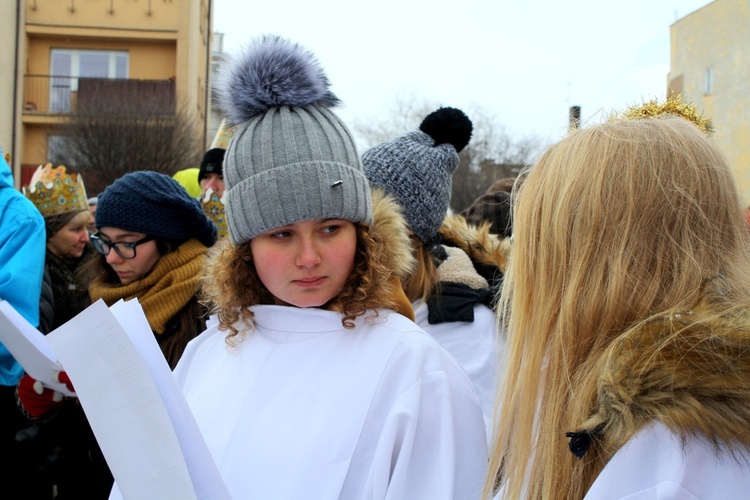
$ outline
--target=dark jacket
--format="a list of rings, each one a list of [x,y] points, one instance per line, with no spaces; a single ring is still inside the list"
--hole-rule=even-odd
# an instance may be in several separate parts
[[[48,250],[45,257],[45,265],[40,304],[40,325],[39,330],[46,334],[60,326],[78,314],[90,304],[88,293],[88,279],[79,275],[78,270],[85,261],[93,256],[93,252],[87,245],[82,256],[76,259],[67,259],[57,256]]]

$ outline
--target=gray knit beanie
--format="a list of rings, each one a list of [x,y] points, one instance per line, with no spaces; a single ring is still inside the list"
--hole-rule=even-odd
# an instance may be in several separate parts
[[[190,196],[179,183],[167,175],[151,171],[137,171],[125,175],[110,185],[99,195],[95,217],[97,228],[110,227],[136,232],[181,243],[193,238],[200,240],[205,246],[210,247],[217,241],[217,229],[214,223],[205,215],[199,202]]]
[[[459,109],[443,107],[433,112],[425,118],[417,131],[410,132],[395,139],[371,148],[363,156],[364,171],[373,187],[380,187],[388,194],[393,195],[402,208],[410,228],[428,247],[439,241],[438,231],[447,213],[451,196],[452,176],[459,164],[458,153],[469,143],[473,126],[468,117]]]
[[[223,66],[218,77],[217,86],[220,107],[225,111],[227,121],[235,130],[224,157],[224,177],[227,189],[225,207],[230,238],[233,244],[241,244],[268,230],[300,221],[322,218],[346,219],[355,222],[372,223],[372,211],[369,187],[351,134],[345,125],[330,109],[340,102],[330,90],[328,79],[314,56],[296,44],[275,36],[264,36],[250,45],[243,53]]]

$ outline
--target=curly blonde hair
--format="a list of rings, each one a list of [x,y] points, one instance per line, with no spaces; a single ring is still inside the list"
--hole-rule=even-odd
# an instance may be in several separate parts
[[[212,313],[217,314],[221,329],[229,331],[227,342],[231,345],[237,341],[240,331],[236,322],[242,322],[248,331],[253,328],[253,313],[249,308],[256,304],[274,304],[274,297],[262,283],[255,268],[249,241],[237,246],[226,240],[222,240],[212,248],[202,286],[202,301],[211,308]],[[387,284],[393,274],[384,255],[387,251],[386,246],[372,237],[370,226],[360,222],[355,224],[357,234],[354,267],[341,292],[322,308],[342,313],[342,325],[349,329],[354,328],[354,320],[371,310],[373,317],[377,316],[376,308],[396,309],[397,303]]]

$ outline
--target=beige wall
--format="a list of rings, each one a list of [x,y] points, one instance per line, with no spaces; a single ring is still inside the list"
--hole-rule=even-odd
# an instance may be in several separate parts
[[[670,27],[671,47],[671,65],[669,77],[669,90],[681,92],[712,120],[715,130],[712,137],[723,150],[736,172],[746,203],[750,204],[750,51],[750,0],[716,0],[701,9],[679,20]],[[712,89],[707,89],[706,76],[709,69],[712,73]]]
[[[191,0],[30,0],[26,0],[27,24],[31,25],[76,27],[80,28],[127,29],[135,29],[139,31],[152,31],[156,30],[176,32],[179,28],[180,12]]]
[[[129,79],[160,79],[175,78],[178,104],[195,113],[196,127],[203,132],[207,126],[207,91],[206,70],[208,62],[211,27],[209,20],[212,9],[212,0],[23,0],[25,19],[19,41],[27,47],[20,52],[20,67],[23,74],[49,75],[50,71],[50,49],[55,48],[125,50],[129,52]],[[27,114],[22,117],[23,127],[18,142],[22,151],[17,164],[35,165],[45,162],[47,136],[61,122],[61,118],[32,116]],[[1,0],[0,14],[10,0]],[[212,138],[206,129],[205,140],[208,144]],[[18,95],[18,103],[25,102],[23,95]]]
[[[0,90],[0,137],[0,145],[4,154],[10,154],[14,151],[13,142],[13,127],[15,111],[13,102],[15,81],[15,56],[17,36],[17,7],[16,0],[0,1]]]

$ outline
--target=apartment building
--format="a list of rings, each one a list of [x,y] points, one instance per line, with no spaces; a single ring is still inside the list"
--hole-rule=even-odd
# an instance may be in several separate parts
[[[0,22],[8,27],[17,26],[14,48],[15,79],[12,92],[3,92],[0,109],[10,100],[12,112],[0,115],[0,139],[4,152],[10,154],[17,186],[25,184],[36,167],[46,162],[64,134],[65,123],[70,114],[90,100],[94,92],[105,92],[113,99],[126,99],[133,95],[151,92],[164,113],[175,113],[178,106],[187,110],[204,145],[210,143],[210,74],[213,0],[8,0],[0,11],[12,19],[12,26],[7,18]],[[1,52],[4,60],[10,55],[4,44]]]
[[[670,71],[668,81],[668,93],[681,93],[696,105],[706,118],[710,118],[715,130],[711,136],[722,149],[733,167],[747,204],[750,204],[750,0],[716,0],[670,25],[671,52]]]

